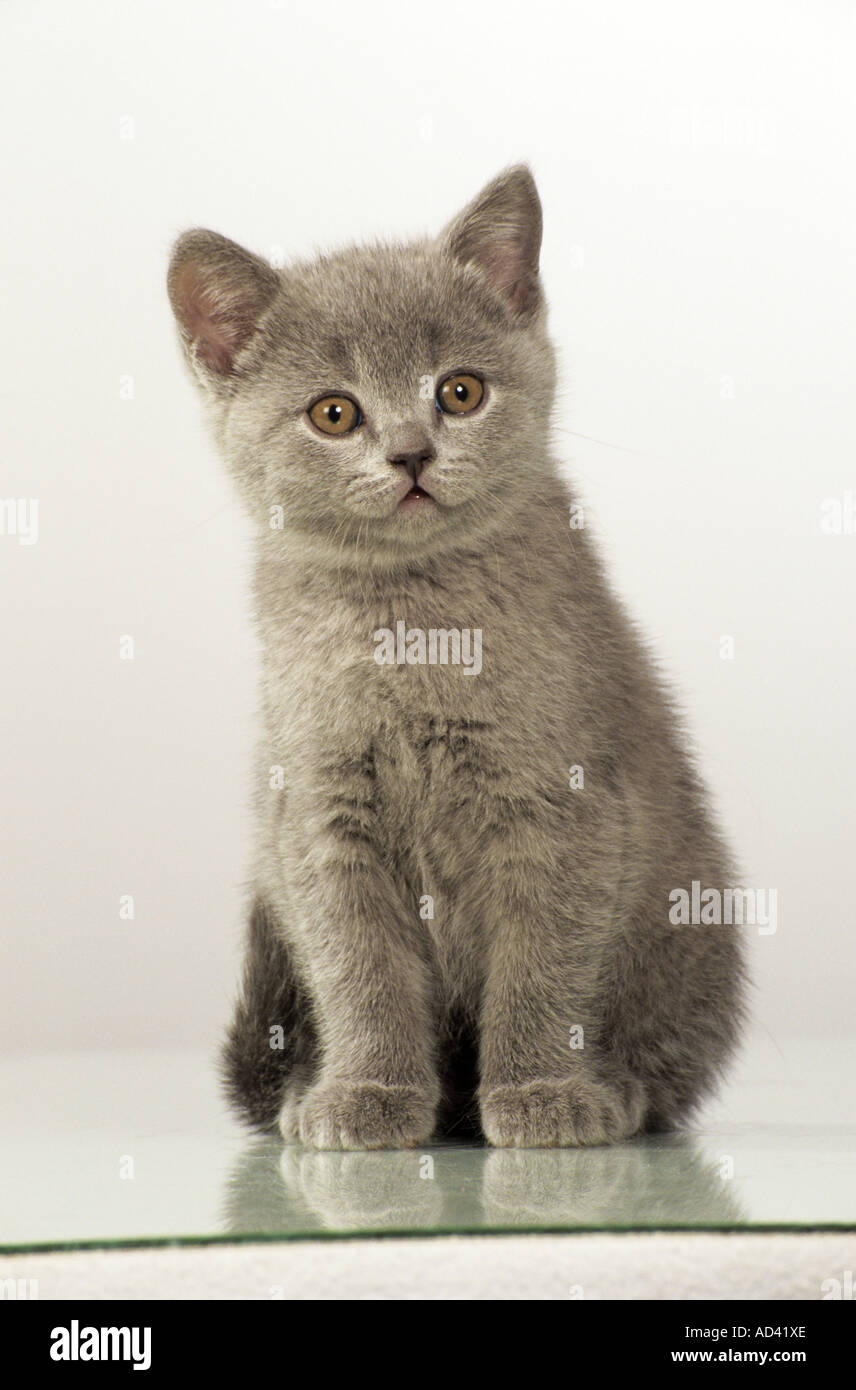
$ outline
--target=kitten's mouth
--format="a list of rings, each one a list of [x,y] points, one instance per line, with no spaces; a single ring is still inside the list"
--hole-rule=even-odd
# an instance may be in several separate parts
[[[418,485],[414,484],[410,490],[401,500],[398,505],[398,511],[409,511],[419,509],[431,504],[434,500],[432,495]]]

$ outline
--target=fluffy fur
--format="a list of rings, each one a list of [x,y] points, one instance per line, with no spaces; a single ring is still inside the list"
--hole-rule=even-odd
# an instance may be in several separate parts
[[[258,855],[243,987],[223,1058],[231,1098],[250,1122],[323,1149],[418,1146],[443,1126],[476,1125],[496,1147],[604,1144],[681,1121],[712,1086],[735,1044],[742,1011],[740,928],[670,925],[670,890],[730,886],[734,875],[672,706],[624,609],[611,591],[587,531],[569,525],[572,498],[549,447],[556,372],[538,269],[542,210],[528,169],[505,170],[435,240],[354,248],[279,271],[214,232],[189,231],[175,244],[168,286],[188,364],[201,391],[217,443],[257,527],[256,606],[263,649],[264,742],[258,757]],[[468,676],[461,665],[377,664],[375,633],[404,621],[408,629],[479,629],[483,636],[482,671]],[[361,405],[363,424],[346,436],[321,435],[306,413],[320,395],[345,392]],[[486,397],[472,414],[442,414],[433,393],[446,374],[466,371],[483,379]],[[415,476],[434,500],[401,508]],[[571,789],[569,767],[583,767],[584,787]]]

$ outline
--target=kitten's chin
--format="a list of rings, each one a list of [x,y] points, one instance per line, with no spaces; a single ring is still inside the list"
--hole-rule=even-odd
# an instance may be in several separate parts
[[[308,524],[289,527],[284,534],[271,531],[265,518],[262,533],[271,546],[271,552],[298,564],[334,569],[346,567],[383,573],[397,571],[413,562],[420,563],[432,556],[450,555],[461,549],[471,550],[487,542],[497,527],[502,524],[503,508],[474,508],[471,499],[441,500],[430,494],[413,496],[412,488],[381,516],[332,516],[324,522],[316,515]]]

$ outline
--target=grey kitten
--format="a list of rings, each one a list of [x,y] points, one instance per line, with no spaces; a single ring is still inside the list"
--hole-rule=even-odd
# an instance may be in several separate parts
[[[442,1128],[473,1126],[497,1147],[603,1144],[680,1122],[714,1084],[740,1031],[743,976],[738,928],[671,925],[670,892],[696,884],[722,891],[733,873],[672,707],[583,527],[572,526],[572,500],[549,447],[556,372],[538,271],[542,208],[528,168],[505,170],[434,240],[351,249],[279,270],[212,231],[187,231],[174,247],[167,283],[187,362],[202,393],[216,440],[258,529],[255,595],[263,652],[264,742],[259,754],[258,851],[243,987],[223,1057],[230,1097],[252,1123],[323,1149],[419,1146]]]

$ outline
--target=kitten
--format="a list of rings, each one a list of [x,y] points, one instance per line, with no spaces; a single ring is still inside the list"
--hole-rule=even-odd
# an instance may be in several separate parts
[[[175,244],[167,283],[187,362],[204,399],[213,432],[257,528],[256,603],[263,648],[264,742],[258,758],[258,852],[243,987],[223,1057],[231,1099],[253,1124],[321,1148],[391,1148],[423,1144],[440,1128],[470,1123],[496,1147],[604,1144],[681,1121],[715,1083],[740,1031],[743,976],[738,928],[672,926],[669,893],[696,882],[722,890],[733,872],[670,703],[584,529],[570,525],[572,500],[549,447],[556,372],[538,269],[542,211],[532,175],[523,165],[501,173],[435,240],[349,249],[280,271],[215,232],[190,230]]]

